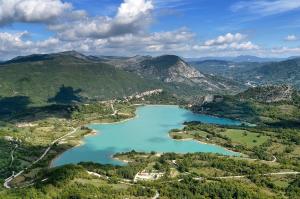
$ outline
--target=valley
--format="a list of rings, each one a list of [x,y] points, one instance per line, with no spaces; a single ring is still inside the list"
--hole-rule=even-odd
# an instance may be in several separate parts
[[[238,192],[249,198],[294,198],[298,195],[299,155],[300,148],[299,109],[299,91],[290,85],[269,85],[248,88],[237,80],[229,80],[223,77],[200,72],[177,56],[146,57],[142,58],[89,57],[75,52],[64,52],[55,54],[21,57],[2,63],[0,70],[2,81],[0,117],[1,182],[4,186],[0,190],[0,198],[18,198],[23,196],[32,198],[75,197],[86,198],[90,197],[107,198],[170,198],[195,197],[200,194],[209,197],[233,197]],[[24,72],[12,76],[23,66]]]
[[[0,0],[0,199],[300,199],[300,0],[217,0],[213,1],[195,0]]]

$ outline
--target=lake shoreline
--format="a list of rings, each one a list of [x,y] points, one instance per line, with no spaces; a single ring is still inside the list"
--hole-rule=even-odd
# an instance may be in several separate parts
[[[83,125],[86,127],[90,129],[91,131],[91,132],[82,136],[78,142],[79,142],[78,144],[63,151],[57,154],[50,162],[48,166],[48,168],[54,168],[57,167],[53,165],[54,161],[58,159],[61,155],[67,151],[81,146],[85,144],[84,139],[85,138],[91,136],[96,136],[100,134],[100,131],[98,131],[89,127],[89,125],[103,125],[116,124],[125,122],[129,121],[138,117],[139,116],[135,114],[133,117],[118,121],[109,123],[110,122],[99,123],[101,122],[90,123]],[[146,106],[144,105],[139,105],[142,106]]]
[[[83,145],[87,143],[84,142],[84,137],[89,136],[95,136],[100,134],[100,131],[94,128],[93,129],[93,125],[111,125],[124,123],[138,118],[140,117],[137,111],[138,109],[135,110],[135,114],[133,117],[124,119],[119,121],[111,122],[106,122],[102,123],[100,122],[90,123],[86,125],[84,125],[92,130],[91,134],[86,135],[82,137],[80,142],[79,140],[79,144],[64,151],[56,156],[51,162],[49,166],[52,168],[57,166],[54,166],[54,162],[59,158],[61,157],[64,152]],[[239,154],[238,152],[232,151],[219,145],[207,143],[197,140],[190,138],[192,139],[186,140],[176,140],[171,137],[169,133],[168,134],[169,139],[175,141],[182,141],[180,142],[188,141],[192,140],[200,144],[210,145],[212,146],[221,147],[222,149],[234,154],[228,154],[224,153],[225,156],[236,156],[235,154]],[[134,105],[132,106],[139,107],[176,107],[179,109],[183,109],[181,110],[192,112],[190,113],[195,114],[188,109],[180,107],[179,105],[173,105],[167,104],[169,105],[153,104],[148,105],[144,104],[142,105],[138,104],[140,105]],[[115,159],[116,160],[124,163],[128,163],[128,162],[117,159],[112,155],[111,159]],[[221,153],[215,152],[211,151],[213,152],[202,152],[205,153],[210,153],[223,154]],[[186,151],[188,152],[177,152],[182,154],[187,153],[192,153],[194,152],[190,152]],[[220,118],[216,117],[215,119],[220,119],[221,122],[222,120],[223,119],[228,119],[226,118]],[[200,114],[196,114],[200,116],[206,117],[207,115]],[[236,121],[233,121],[229,120],[229,124],[230,122],[234,123]],[[200,150],[197,152],[201,152]],[[180,124],[183,125],[183,124],[184,123]],[[161,153],[158,151],[157,151],[157,152]]]
[[[207,145],[211,145],[215,146],[220,147],[223,149],[227,150],[229,152],[234,153],[240,155],[240,156],[229,155],[225,155],[223,156],[238,157],[244,157],[244,154],[243,154],[239,152],[234,151],[222,146],[217,144],[204,142],[193,138],[187,138],[179,139],[175,139],[171,137],[170,133],[169,131],[168,135],[170,139],[180,142],[189,141],[193,141],[197,142],[201,144]],[[204,151],[203,153],[205,153]]]

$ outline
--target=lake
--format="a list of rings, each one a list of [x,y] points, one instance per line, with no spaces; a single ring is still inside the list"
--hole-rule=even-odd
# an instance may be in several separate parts
[[[161,153],[166,152],[184,153],[203,152],[219,153],[225,155],[238,155],[238,153],[233,152],[219,146],[201,143],[193,140],[181,141],[174,140],[170,138],[168,132],[172,129],[184,128],[183,122],[188,121],[199,121],[204,123],[208,123],[226,125],[240,125],[240,122],[228,119],[192,113],[191,111],[178,107],[180,106],[157,105],[149,105],[145,106],[137,107],[136,117],[130,120],[124,122],[109,124],[94,124],[88,125],[88,127],[97,131],[96,136],[88,136],[84,138],[84,144],[66,151],[52,162],[52,166],[58,166],[73,163],[85,162],[90,161],[105,164],[123,165],[124,163],[114,159],[112,157],[115,153],[126,152],[133,150],[140,152],[149,152],[153,151]]]

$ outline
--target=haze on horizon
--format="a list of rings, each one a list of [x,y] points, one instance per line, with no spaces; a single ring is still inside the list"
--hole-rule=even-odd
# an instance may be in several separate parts
[[[0,0],[0,61],[22,55],[27,55],[35,53],[48,53],[75,50],[82,53],[94,55],[109,55],[122,56],[174,54],[185,57],[228,56],[251,55],[266,57],[286,57],[300,55],[300,1],[290,0],[255,0],[251,1],[231,0],[226,1],[210,0],[105,0],[96,1],[85,0]]]

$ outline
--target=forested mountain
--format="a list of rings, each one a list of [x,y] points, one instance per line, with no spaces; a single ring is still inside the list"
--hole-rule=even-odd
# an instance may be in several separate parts
[[[177,56],[164,56],[156,58],[148,57],[136,57],[132,58],[114,57],[104,57],[86,56],[74,51],[51,54],[41,54],[19,57],[13,59],[5,62],[0,65],[0,84],[1,88],[0,93],[0,97],[18,97],[20,96],[29,97],[31,102],[35,104],[39,104],[60,102],[64,103],[86,99],[95,100],[103,100],[122,97],[149,90],[158,89],[163,89],[172,94],[182,97],[186,97],[211,93],[229,93],[238,91],[240,89],[239,85],[228,80],[207,75],[206,77],[198,71],[187,64]]]
[[[280,62],[274,62],[266,64],[260,67],[255,68],[252,70],[247,71],[244,73],[242,78],[249,81],[251,80],[256,82],[259,84],[289,84],[293,85],[298,88],[300,88],[300,58],[296,58]]]
[[[210,60],[194,62],[191,62],[191,64],[200,71],[205,73],[217,75],[237,81],[247,86],[252,86],[272,84],[289,84],[295,86],[296,88],[300,88],[300,58],[293,58],[284,61],[276,62],[269,62],[265,63],[261,62],[233,62],[221,60]]]
[[[299,98],[299,92],[290,86],[284,85],[276,85],[272,86],[264,86],[252,88],[250,88],[243,92],[237,95],[237,97],[243,100],[253,100],[265,103],[280,102],[284,101],[287,102],[291,102],[295,100],[297,98]]]
[[[258,124],[278,126],[282,127],[285,126],[299,126],[300,122],[300,116],[299,112],[300,104],[300,96],[299,91],[290,86],[282,85],[280,86],[265,86],[253,88],[250,88],[245,91],[233,96],[215,96],[207,97],[195,104],[193,108],[194,111],[206,114],[210,114],[224,117],[235,118],[239,118],[240,120]]]
[[[79,54],[61,53],[59,54],[35,55],[16,58],[5,63],[0,66],[0,84],[1,88],[0,92],[0,96],[4,97],[23,96],[28,96],[35,103],[43,103],[48,102],[58,96],[63,96],[66,98],[78,95],[82,98],[97,99],[110,99],[116,97],[120,97],[138,92],[159,88],[162,86],[160,82],[144,79],[135,74],[130,73],[101,62],[94,62],[88,57]]]

